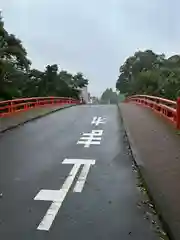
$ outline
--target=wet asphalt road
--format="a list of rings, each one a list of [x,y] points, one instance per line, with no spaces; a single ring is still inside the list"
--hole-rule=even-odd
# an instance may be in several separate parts
[[[81,240],[97,240],[101,239],[106,240],[127,240],[131,239],[136,240],[154,240],[158,239],[152,229],[148,221],[144,219],[143,212],[136,206],[139,199],[139,193],[136,187],[135,177],[132,172],[131,159],[127,153],[123,140],[123,130],[119,118],[119,114],[116,106],[78,106],[54,113],[38,120],[28,123],[23,126],[7,132],[0,136],[0,191],[3,195],[0,199],[0,239],[5,240],[70,240],[74,239]],[[90,168],[83,191],[79,193],[73,191],[75,179],[49,231],[36,230],[51,204],[49,201],[35,201],[34,198],[41,189],[58,190],[60,189],[72,168],[73,165],[61,164],[65,158],[92,159],[96,160],[95,165]],[[102,140],[100,145],[91,145],[88,149],[81,145],[76,144],[83,132],[90,132],[93,130],[103,130]],[[106,117],[106,123],[96,126],[90,125],[94,116],[102,117]]]

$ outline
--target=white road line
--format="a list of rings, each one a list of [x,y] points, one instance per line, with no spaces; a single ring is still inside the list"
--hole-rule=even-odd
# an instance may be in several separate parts
[[[93,137],[93,140],[97,140],[100,141],[101,139],[101,137]],[[89,140],[89,137],[81,137],[82,140]]]
[[[92,145],[100,145],[100,142],[91,142],[90,144],[86,142],[82,141],[78,141],[77,145],[78,144],[84,144],[84,145],[85,148],[89,148],[91,144]]]
[[[70,188],[79,169],[81,164],[75,164],[72,169],[64,183],[62,187],[59,191],[59,199],[55,198],[53,200],[54,195],[53,194],[52,196],[48,190],[41,190],[37,196],[36,195],[35,200],[41,200],[46,201],[47,197],[48,199],[48,201],[53,201],[53,202],[47,212],[43,219],[39,225],[37,229],[39,230],[43,230],[48,231],[50,228],[61,206]]]
[[[61,163],[64,164],[78,164],[76,163],[83,165],[89,164],[90,165],[95,165],[95,162],[97,162],[93,159],[73,159],[67,158]]]
[[[84,166],[78,179],[75,186],[73,191],[76,192],[82,192],[87,176],[91,166],[90,164],[88,164],[84,165]]]
[[[68,192],[79,170],[81,165],[83,164],[84,166],[76,184],[74,188],[74,192],[81,192],[84,186],[88,173],[90,169],[90,166],[95,164],[95,160],[89,159],[63,159],[65,160],[61,163],[64,164],[74,164],[74,166],[73,167],[60,190],[46,190],[44,189],[39,192],[34,199],[35,200],[47,201],[51,201],[53,202],[47,211],[44,217],[39,225],[37,229],[40,230],[49,231],[50,228]]]

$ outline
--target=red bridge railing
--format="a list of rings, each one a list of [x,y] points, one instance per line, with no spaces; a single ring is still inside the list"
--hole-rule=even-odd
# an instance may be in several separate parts
[[[180,129],[180,98],[177,99],[177,101],[174,101],[158,97],[146,95],[135,95],[129,97],[124,101],[129,102],[135,102],[136,104],[144,106],[150,108],[157,113],[161,115],[171,122],[172,123],[179,129]]]
[[[70,98],[56,97],[35,97],[31,98],[26,98],[16,99],[4,101],[0,101],[0,117],[1,117],[12,114],[16,112],[29,110],[29,109],[37,107],[44,107],[52,105],[56,106],[60,105],[69,104],[80,104],[80,101],[75,99]]]

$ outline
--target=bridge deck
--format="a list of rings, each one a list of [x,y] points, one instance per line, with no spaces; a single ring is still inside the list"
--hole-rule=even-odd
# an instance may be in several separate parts
[[[171,231],[175,239],[180,239],[180,173],[180,137],[175,129],[165,120],[150,110],[132,103],[122,103],[120,106],[122,117],[131,143],[135,158],[148,185],[150,192],[154,199],[160,212]]]
[[[41,119],[5,133],[0,138],[0,239],[5,240],[84,240],[155,240],[160,239],[152,225],[144,216],[143,206],[139,207],[142,197],[136,185],[136,177],[132,169],[132,159],[127,149],[123,127],[119,120],[118,108],[112,105],[100,106],[82,105],[54,113]],[[85,147],[88,141],[90,146]],[[100,143],[95,145],[92,143]]]
[[[7,130],[15,127],[29,121],[33,119],[35,119],[48,114],[50,113],[69,106],[71,105],[52,106],[54,105],[46,107],[39,107],[30,109],[26,111],[18,112],[2,117],[0,117],[0,132],[3,132]]]

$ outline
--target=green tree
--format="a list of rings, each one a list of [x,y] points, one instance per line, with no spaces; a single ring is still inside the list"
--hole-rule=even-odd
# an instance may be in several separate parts
[[[13,34],[9,34],[6,30],[4,26],[4,22],[0,14],[0,99],[8,99],[22,97],[47,96],[61,96],[68,97],[79,98],[81,88],[88,85],[88,80],[79,72],[74,75],[65,70],[59,71],[57,64],[47,65],[44,71],[41,71],[37,69],[30,69],[31,63],[27,57],[27,53],[20,40]]]
[[[73,76],[73,87],[77,89],[82,88],[88,85],[88,80],[85,78],[84,77],[82,73],[79,72]]]
[[[180,55],[175,55],[167,59],[164,54],[157,54],[149,50],[143,51],[145,52],[140,51],[135,53],[134,56],[129,57],[125,62],[120,68],[120,74],[116,83],[116,88],[122,93],[130,95],[137,94],[145,94],[161,96],[166,98],[175,99],[179,95],[180,91],[180,80],[179,76],[180,70]]]
[[[12,95],[12,97],[15,96],[19,95],[19,92],[14,88],[14,84],[11,84],[15,78],[16,75],[20,73],[20,71],[25,72],[29,69],[30,63],[30,62],[27,58],[27,53],[25,49],[23,47],[21,41],[14,36],[14,35],[10,34],[6,31],[4,27],[4,23],[1,16],[0,17],[0,87],[1,85],[0,92],[0,96],[5,98],[9,97],[8,98]]]
[[[101,103],[108,104],[116,104],[118,100],[118,97],[116,92],[113,92],[112,88],[107,88],[103,93],[101,97]]]

